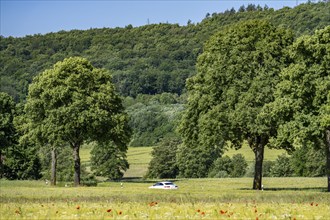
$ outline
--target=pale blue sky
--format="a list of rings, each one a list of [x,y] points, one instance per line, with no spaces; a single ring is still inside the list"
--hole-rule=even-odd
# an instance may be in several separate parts
[[[137,0],[97,0],[93,1],[85,0],[21,0],[0,0],[1,13],[0,35],[7,37],[9,36],[22,37],[26,35],[41,34],[63,30],[67,31],[74,29],[85,30],[90,28],[117,27],[124,27],[131,23],[134,27],[145,25],[148,23],[177,23],[181,25],[186,25],[189,19],[194,23],[200,22],[204,18],[207,13],[222,12],[233,7],[237,10],[242,5],[246,6],[250,3],[259,4],[263,7],[265,5],[277,9],[279,9],[285,6],[292,7],[307,1],[303,0],[288,0],[284,1],[278,0],[267,1],[265,0],[253,1],[247,0],[243,1],[221,0],[148,0],[143,1]]]

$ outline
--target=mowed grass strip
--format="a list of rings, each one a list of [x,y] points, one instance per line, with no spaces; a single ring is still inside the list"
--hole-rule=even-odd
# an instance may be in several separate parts
[[[130,167],[129,168],[124,174],[124,178],[142,177],[146,174],[148,169],[149,163],[152,158],[151,151],[152,153],[152,147],[129,147],[128,150],[127,155],[127,159]]]

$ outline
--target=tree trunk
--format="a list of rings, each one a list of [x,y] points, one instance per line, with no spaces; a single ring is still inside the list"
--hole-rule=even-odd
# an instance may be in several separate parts
[[[80,155],[79,157],[80,144],[78,144],[76,143],[73,147],[74,164],[74,184],[75,186],[79,186],[80,184]]]
[[[253,185],[253,189],[260,190],[262,189],[262,168],[264,156],[264,148],[265,144],[261,137],[257,137],[254,149],[253,148],[255,155],[255,171]]]
[[[326,142],[325,140],[326,148],[327,161],[326,166],[327,166],[326,168],[328,184],[328,188],[327,191],[330,192],[330,127],[328,127],[325,132],[325,136]]]
[[[52,148],[51,155],[52,162],[51,163],[51,185],[54,186],[56,185],[56,176],[57,160],[57,155],[56,148]]]

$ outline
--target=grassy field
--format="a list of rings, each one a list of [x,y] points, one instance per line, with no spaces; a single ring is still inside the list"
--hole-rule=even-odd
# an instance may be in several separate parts
[[[151,155],[152,147],[130,147],[128,150],[127,155],[127,159],[130,165],[130,168],[125,172],[124,177],[128,178],[135,177],[142,177],[146,174],[148,167],[148,165],[152,157]]]
[[[252,178],[196,179],[181,179],[173,180],[179,186],[179,190],[162,190],[148,189],[148,187],[158,180],[145,180],[137,177],[142,177],[147,170],[148,164],[151,158],[151,147],[128,148],[128,160],[130,164],[130,168],[125,174],[124,180],[120,182],[100,182],[97,187],[64,187],[63,182],[54,187],[47,185],[42,181],[14,181],[0,180],[0,219],[259,219],[330,219],[330,194],[326,192],[326,178],[263,178],[263,184],[265,188],[263,191],[251,191]],[[253,161],[253,155],[247,147],[237,151],[231,150],[226,153],[230,156],[237,153],[242,153],[249,162]],[[88,166],[91,147],[82,147],[81,152],[81,162]],[[284,151],[266,151],[265,160],[273,160]]]
[[[325,192],[326,184],[326,178],[264,178],[265,191],[254,191],[250,190],[252,179],[248,178],[232,179],[182,179],[174,181],[180,188],[176,190],[157,190],[148,188],[155,180],[119,182],[104,182],[95,187],[53,187],[45,185],[43,181],[0,181],[0,213],[1,219],[330,219],[330,194]]]

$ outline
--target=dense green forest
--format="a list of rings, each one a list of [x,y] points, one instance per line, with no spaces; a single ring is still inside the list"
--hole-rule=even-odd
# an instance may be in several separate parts
[[[57,62],[71,56],[81,56],[90,60],[95,67],[108,69],[113,75],[113,79],[120,93],[124,96],[130,96],[134,98],[139,94],[160,94],[164,92],[181,95],[184,91],[186,78],[195,74],[195,67],[197,56],[202,52],[204,43],[210,36],[219,31],[226,25],[230,25],[242,20],[255,19],[267,19],[275,25],[291,28],[297,36],[311,33],[315,30],[323,28],[330,23],[330,6],[328,2],[302,4],[294,8],[285,8],[278,10],[274,10],[265,6],[261,7],[253,5],[243,6],[237,11],[233,9],[220,13],[208,14],[200,23],[194,24],[188,21],[186,26],[180,26],[176,24],[154,24],[137,27],[128,24],[125,28],[114,28],[92,29],[84,31],[77,30],[65,31],[43,35],[38,34],[21,38],[5,37],[0,37],[0,74],[1,78],[0,85],[0,91],[10,94],[16,102],[24,100],[27,94],[28,85],[34,77]]]
[[[258,104],[270,104],[273,100],[274,85],[280,80],[277,76],[289,61],[282,57],[286,56],[286,47],[301,36],[314,34],[316,30],[320,30],[330,25],[330,3],[326,1],[315,3],[310,2],[293,7],[276,10],[264,6],[254,5],[241,6],[237,11],[231,9],[221,13],[206,14],[205,18],[197,24],[187,21],[187,25],[161,23],[135,27],[128,25],[124,28],[111,28],[64,31],[42,35],[38,34],[21,38],[7,37],[0,37],[0,90],[2,97],[4,114],[7,118],[4,134],[0,136],[4,144],[0,150],[0,156],[5,149],[8,163],[0,171],[5,170],[7,177],[14,179],[40,178],[40,166],[46,173],[51,163],[49,159],[50,151],[40,150],[32,143],[18,143],[18,136],[23,134],[15,134],[13,121],[22,127],[20,132],[24,133],[24,117],[20,117],[23,113],[23,103],[27,107],[28,88],[32,81],[36,83],[40,76],[47,86],[47,77],[41,77],[41,73],[47,74],[49,69],[55,72],[57,68],[55,64],[69,57],[83,57],[87,73],[92,69],[109,74],[116,91],[122,98],[122,104],[129,119],[128,124],[132,131],[129,146],[164,146],[170,145],[176,152],[178,164],[173,164],[175,170],[179,169],[182,177],[223,177],[227,176],[236,177],[245,175],[237,172],[245,169],[246,163],[240,154],[232,158],[218,158],[224,149],[209,149],[205,146],[216,146],[218,138],[233,143],[237,140],[237,147],[250,138],[257,141],[259,133],[253,136],[251,131],[236,130],[242,124],[246,117],[242,114],[242,120],[231,126],[233,130],[228,129],[228,133],[238,134],[236,140],[223,136],[219,136],[213,128],[215,119],[208,111],[221,95],[217,89],[225,80],[216,82],[215,78],[208,83],[203,82],[203,72],[212,73],[212,58],[208,70],[202,66],[209,64],[202,61],[198,64],[201,69],[199,77],[196,69],[197,57],[201,60],[214,50],[213,46],[223,47],[214,36],[240,36],[236,42],[235,50],[246,43],[243,35],[238,35],[239,31],[234,29],[244,21],[259,22],[267,27],[289,30],[291,34],[267,35],[269,44],[276,41],[269,36],[276,37],[280,50],[275,48],[270,54],[281,58],[281,62],[275,63],[271,59],[264,69],[274,71],[274,78],[268,82],[264,96]],[[298,161],[302,160],[309,161],[313,157],[303,158],[304,154],[324,156],[324,152],[309,146],[293,153],[292,162],[284,156],[273,164],[272,175],[318,175],[325,175],[325,165],[319,166],[317,172],[309,173]],[[102,143],[103,148],[93,150],[96,155],[105,155],[104,161],[113,154],[122,159],[118,163],[122,170],[126,170],[128,166],[125,156],[125,147],[117,153],[113,143]],[[243,89],[234,91],[245,93],[250,84],[257,83],[243,74],[243,80],[238,83]],[[153,155],[155,159],[154,164],[167,158],[163,158],[165,152],[161,148],[155,148]],[[192,158],[189,162],[204,170],[199,172],[197,168],[183,173],[187,164],[187,150]],[[46,137],[43,141],[45,146],[59,145],[64,146],[64,142],[59,142],[54,135],[52,140]],[[243,95],[245,101],[237,111],[249,114],[248,109],[244,107],[254,102]],[[212,91],[218,91],[209,96],[193,97],[198,88],[206,94],[211,93],[207,88],[213,84]],[[118,179],[122,174],[118,168],[114,171],[108,170],[96,170],[100,173],[107,173]],[[59,98],[58,103],[62,102],[61,94],[69,91],[58,91],[54,84],[54,99]],[[287,167],[287,163],[295,163],[296,167],[289,171],[276,170],[274,168]],[[43,127],[44,121],[38,121],[39,117],[34,117],[41,127],[34,130],[36,138]],[[166,177],[157,171],[150,170],[148,176],[153,177]],[[248,67],[245,68],[237,49],[238,66],[249,71]],[[30,103],[34,110],[39,110],[37,101],[31,101],[31,90],[30,93]],[[71,172],[67,167],[58,175],[62,176]],[[177,129],[180,121],[187,124],[186,128]],[[221,60],[222,53],[212,55],[215,60]],[[258,60],[254,63],[256,70],[262,61]],[[54,128],[62,126],[61,120],[57,120],[57,124]],[[93,140],[95,133],[87,137],[88,141]],[[241,98],[232,99],[228,98],[228,104]],[[211,104],[207,102],[213,95],[215,98]],[[104,148],[114,153],[104,154]],[[188,78],[196,83],[186,84]],[[87,115],[94,119],[91,115],[97,115],[91,111]],[[283,130],[283,137],[291,138]],[[233,90],[228,89],[228,94],[234,95]],[[251,125],[246,125],[251,129],[255,124],[254,120]],[[178,146],[183,142],[187,149]],[[263,50],[270,50],[265,43]],[[82,140],[71,147],[82,144]],[[94,133],[86,128],[87,134]],[[256,25],[257,31],[263,25]],[[201,152],[200,161],[196,155]],[[174,152],[169,152],[165,155],[170,156]],[[219,170],[221,166],[229,169]],[[303,111],[315,111],[307,108]],[[65,114],[56,114],[59,118]],[[238,163],[244,167],[235,167]],[[94,167],[101,166],[95,162]],[[231,39],[226,41],[230,46]],[[261,127],[265,128],[265,124],[261,123]],[[262,47],[257,46],[256,52]],[[3,94],[9,94],[12,99]],[[39,150],[40,158],[36,156]],[[62,155],[58,160],[64,160]],[[43,115],[42,108],[39,115]],[[204,120],[208,123],[200,124]],[[66,163],[73,162],[66,159]],[[170,139],[176,141],[166,142]],[[45,87],[40,86],[40,91]],[[158,156],[162,158],[156,161]],[[263,42],[261,37],[258,41]],[[294,53],[298,52],[291,48]],[[204,118],[200,119],[205,112]],[[39,95],[38,90],[35,95]]]

